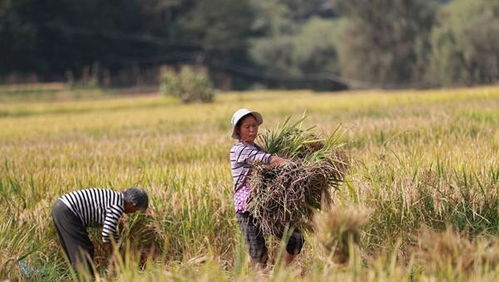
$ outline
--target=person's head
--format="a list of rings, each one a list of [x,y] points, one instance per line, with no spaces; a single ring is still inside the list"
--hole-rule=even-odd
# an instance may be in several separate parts
[[[263,123],[263,119],[261,114],[257,112],[246,109],[238,109],[234,114],[232,118],[231,122],[233,126],[232,138],[251,143],[253,142],[257,136],[258,132],[258,127]]]
[[[133,187],[126,190],[121,194],[123,194],[125,209],[125,213],[133,213],[139,210],[144,211],[148,208],[148,202],[149,202],[147,193],[144,189],[136,187]]]

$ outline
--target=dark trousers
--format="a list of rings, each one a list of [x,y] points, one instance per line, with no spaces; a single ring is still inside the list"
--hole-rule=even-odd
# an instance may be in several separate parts
[[[260,226],[252,216],[247,212],[242,213],[236,213],[236,217],[241,230],[249,248],[249,253],[252,260],[259,263],[266,264],[268,257],[268,250],[266,246],[265,238]],[[299,229],[294,229],[290,236],[286,245],[286,251],[291,255],[296,255],[300,253],[305,241],[301,232]],[[285,234],[281,233],[282,234],[277,234],[280,239]]]
[[[57,200],[52,210],[52,217],[63,248],[72,266],[75,271],[86,270],[94,277],[93,267],[92,269],[94,251],[94,247],[89,237],[85,226],[79,217],[66,206],[61,200]]]

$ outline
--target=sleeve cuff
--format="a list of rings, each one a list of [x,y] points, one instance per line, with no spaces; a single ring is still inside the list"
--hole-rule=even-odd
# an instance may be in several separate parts
[[[267,165],[271,164],[270,163],[271,158],[272,156],[271,154],[267,154],[266,157],[265,159],[264,157],[264,163]]]
[[[103,243],[111,243],[111,240],[107,237],[103,237],[102,240]],[[114,236],[115,242],[117,242],[121,239],[120,238],[119,236]]]

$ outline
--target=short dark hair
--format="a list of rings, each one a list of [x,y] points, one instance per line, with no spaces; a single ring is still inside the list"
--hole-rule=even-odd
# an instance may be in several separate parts
[[[128,202],[132,204],[140,210],[146,210],[148,207],[148,202],[149,202],[147,193],[144,189],[137,187],[131,187],[124,191],[123,194],[124,201]]]

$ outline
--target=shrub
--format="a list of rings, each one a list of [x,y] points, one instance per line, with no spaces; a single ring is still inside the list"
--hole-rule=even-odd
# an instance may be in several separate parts
[[[171,95],[179,98],[185,103],[201,102],[205,103],[212,102],[215,94],[212,84],[208,76],[207,71],[203,68],[197,68],[189,66],[183,66],[179,72],[177,72],[172,69],[163,69],[161,76],[161,83],[160,90],[163,95]]]

